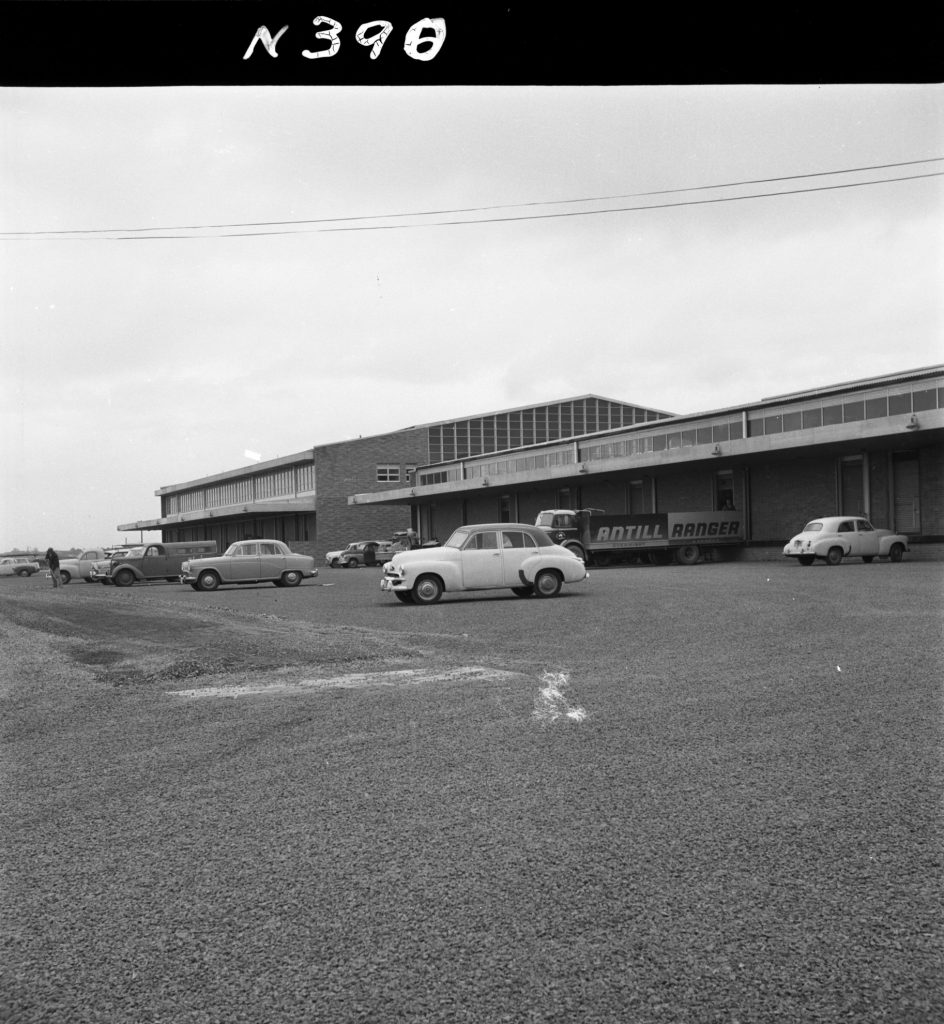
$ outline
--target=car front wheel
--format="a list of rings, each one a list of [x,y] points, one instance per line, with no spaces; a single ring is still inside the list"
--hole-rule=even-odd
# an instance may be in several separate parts
[[[443,586],[439,579],[434,576],[427,575],[419,578],[412,588],[412,595],[414,603],[422,605],[432,604],[439,601],[443,592]]]
[[[132,572],[126,568],[116,573],[113,579],[114,585],[121,587],[129,587],[134,583],[135,578]]]
[[[904,549],[903,544],[897,543],[890,548],[889,557],[890,561],[895,562],[901,562],[903,557]]]
[[[535,596],[541,598],[547,598],[556,596],[561,591],[562,580],[559,574],[551,570],[543,570],[537,574],[535,578],[533,591]]]
[[[212,591],[218,588],[220,581],[218,576],[213,572],[208,571],[202,573],[198,576],[197,585],[201,591]]]
[[[69,583],[71,579],[71,575],[68,571],[60,570],[60,579],[61,583],[65,585]]]
[[[29,570],[24,569],[22,570],[18,570],[17,575],[24,578],[29,576],[30,574]]]
[[[283,574],[281,580],[282,584],[287,587],[296,587],[302,582],[302,574],[298,571],[288,571]]]

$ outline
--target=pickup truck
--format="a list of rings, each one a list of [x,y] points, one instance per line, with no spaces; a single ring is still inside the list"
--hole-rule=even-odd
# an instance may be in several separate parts
[[[59,565],[61,582],[66,585],[73,579],[82,579],[86,582],[95,582],[90,576],[96,562],[110,557],[113,549],[89,549],[84,551],[76,558],[61,559]]]

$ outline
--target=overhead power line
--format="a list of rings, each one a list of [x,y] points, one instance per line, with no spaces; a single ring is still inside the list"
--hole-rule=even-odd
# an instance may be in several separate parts
[[[928,159],[769,178],[720,183],[709,185],[571,199],[536,201],[525,203],[418,211],[403,213],[270,221],[219,223],[142,228],[111,228],[8,232],[0,232],[7,240],[157,240],[263,236],[340,231],[365,231],[456,226],[609,214],[712,204],[879,185],[942,176],[944,171],[929,171],[925,173],[784,190],[686,200],[674,202],[535,213],[490,217],[473,217],[412,223],[362,223],[369,221],[403,221],[409,218],[451,217],[511,210],[523,210],[653,197],[810,179],[944,162],[944,156]],[[155,232],[202,232],[206,234],[155,234]]]

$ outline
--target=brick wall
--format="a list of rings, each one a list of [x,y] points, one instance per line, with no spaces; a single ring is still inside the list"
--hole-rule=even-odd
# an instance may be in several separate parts
[[[656,511],[661,512],[680,512],[709,510],[713,508],[714,500],[711,474],[702,469],[663,473],[656,478]]]
[[[833,457],[818,457],[785,459],[776,463],[752,466],[749,473],[751,504],[751,541],[757,543],[783,543],[802,528],[806,521],[818,516],[836,514],[837,504],[836,461]]]
[[[347,499],[352,494],[404,488],[409,486],[406,476],[406,465],[423,465],[427,458],[427,435],[425,429],[417,428],[317,447],[314,450],[317,496],[316,536],[315,547],[322,558],[325,551],[342,547],[353,541],[369,539],[388,539],[394,533],[411,527],[411,511],[409,505],[349,505]],[[377,480],[378,464],[399,465],[400,482],[382,483]]]

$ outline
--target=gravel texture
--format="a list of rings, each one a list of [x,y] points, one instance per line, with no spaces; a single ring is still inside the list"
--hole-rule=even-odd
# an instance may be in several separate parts
[[[720,565],[606,570],[552,602],[489,596],[416,609],[382,600],[371,570],[326,575],[336,586],[198,594],[176,587],[49,589],[40,578],[0,586],[3,771],[3,1021],[60,1024],[334,1024],[338,1022],[686,1022],[920,1023],[942,1020],[941,565],[815,567]]]

